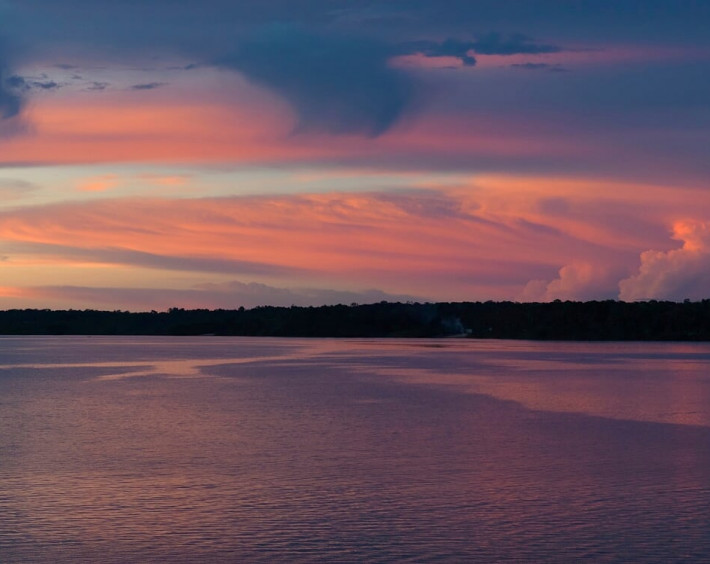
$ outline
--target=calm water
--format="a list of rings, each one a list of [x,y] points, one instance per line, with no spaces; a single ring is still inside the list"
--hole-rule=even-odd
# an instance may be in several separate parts
[[[0,562],[497,562],[710,562],[710,344],[610,344],[450,341],[252,339],[248,338],[0,337]]]

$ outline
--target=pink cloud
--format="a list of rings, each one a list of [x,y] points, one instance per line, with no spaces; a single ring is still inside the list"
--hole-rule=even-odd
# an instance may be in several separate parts
[[[4,140],[0,163],[52,163],[57,164],[123,162],[206,163],[344,163],[393,168],[449,168],[471,162],[472,157],[487,162],[505,158],[520,159],[527,164],[532,159],[578,159],[599,153],[596,148],[578,139],[571,143],[566,135],[546,132],[541,124],[503,116],[479,115],[423,115],[374,139],[351,135],[334,136],[321,133],[292,135],[295,121],[289,110],[267,96],[265,101],[241,100],[237,103],[222,99],[142,98],[138,101],[124,93],[115,93],[110,96],[53,97],[39,100],[26,110],[26,120],[33,125],[26,133]]]
[[[615,291],[616,282],[618,278],[615,273],[606,266],[584,262],[573,262],[560,268],[557,278],[549,281],[543,280],[531,280],[525,287],[519,298],[523,301],[530,301],[579,300],[607,299],[612,298]]]
[[[329,288],[348,291],[375,287],[390,295],[405,295],[440,300],[519,299],[534,300],[615,298],[620,280],[630,277],[629,267],[644,249],[655,248],[664,262],[645,254],[645,263],[668,266],[676,260],[664,226],[671,217],[686,217],[703,209],[710,210],[710,197],[701,192],[631,184],[596,183],[570,178],[478,177],[454,186],[421,188],[396,192],[326,193],[193,199],[119,198],[19,208],[0,213],[0,239],[3,243],[5,285],[34,286],[38,272],[64,272],[63,287],[84,287],[87,273],[95,272],[96,284],[107,281],[113,268],[119,279],[140,287],[142,278],[172,290],[200,289],[193,284],[222,284],[227,277],[277,288]],[[676,225],[676,236],[684,240],[683,259],[698,272],[707,263],[690,261],[691,256],[707,257],[707,228],[681,222]],[[191,294],[196,301],[208,296],[198,292]]]
[[[246,275],[266,282],[280,280],[282,285],[325,285],[337,288],[378,287],[388,292],[436,298],[453,297],[460,299],[504,297],[545,269],[551,253],[560,234],[537,228],[508,215],[488,216],[470,193],[427,190],[389,194],[322,194],[189,200],[119,199],[49,205],[0,214],[0,239],[13,244],[17,251],[47,260],[122,265],[126,268]]]
[[[637,273],[619,282],[620,294],[620,299],[628,301],[652,299],[667,299],[671,300],[690,299],[704,299],[710,297],[710,222],[685,219],[677,221],[673,226],[672,238],[682,242],[682,247],[666,251],[648,250],[641,253],[640,257],[641,263]]]

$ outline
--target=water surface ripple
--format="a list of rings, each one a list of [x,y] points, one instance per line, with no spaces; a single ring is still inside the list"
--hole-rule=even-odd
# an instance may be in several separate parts
[[[708,562],[710,555],[710,346],[701,344],[532,343],[461,340],[319,340],[235,338],[0,337],[0,559],[3,563],[144,562]]]

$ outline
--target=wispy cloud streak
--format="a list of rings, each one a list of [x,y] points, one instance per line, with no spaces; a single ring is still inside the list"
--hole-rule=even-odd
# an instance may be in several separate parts
[[[525,183],[526,197],[515,200],[509,195],[521,193],[520,179],[480,178],[467,185],[393,192],[342,193],[178,200],[150,199],[118,199],[27,208],[0,214],[0,236],[8,274],[21,256],[99,265],[113,264],[124,269],[185,272],[194,275],[235,276],[267,285],[324,287],[327,281],[335,287],[377,287],[389,292],[439,299],[569,299],[617,297],[620,280],[633,276],[632,267],[642,251],[652,246],[673,254],[665,232],[671,217],[710,208],[708,198],[668,206],[667,199],[677,189],[632,185],[587,184],[583,191],[579,181],[547,179]],[[648,201],[640,211],[633,196],[644,189]],[[641,223],[634,218],[641,212],[646,221]]]

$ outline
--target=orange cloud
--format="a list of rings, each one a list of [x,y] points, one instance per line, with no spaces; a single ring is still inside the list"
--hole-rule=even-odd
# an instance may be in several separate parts
[[[162,175],[144,174],[139,177],[142,180],[146,180],[161,186],[168,186],[173,187],[186,185],[189,181],[189,177],[184,175]]]
[[[102,192],[114,187],[119,183],[116,175],[102,175],[104,176],[97,177],[83,181],[78,186],[79,191],[91,192]]]
[[[0,298],[21,298],[30,296],[32,293],[32,291],[26,288],[18,287],[14,287],[0,286]]]

